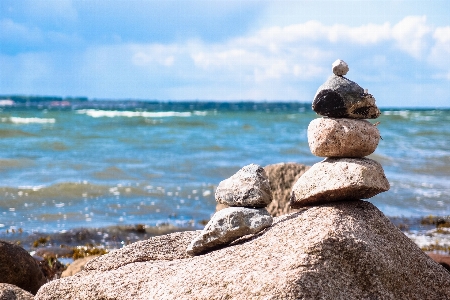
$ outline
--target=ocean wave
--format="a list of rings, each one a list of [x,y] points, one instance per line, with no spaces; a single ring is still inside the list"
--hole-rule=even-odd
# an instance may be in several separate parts
[[[6,138],[25,137],[32,137],[36,136],[36,135],[29,132],[26,132],[22,130],[14,129],[0,129],[0,137],[2,138]]]
[[[77,110],[76,113],[81,114],[85,114],[92,117],[96,118],[103,117],[139,117],[152,118],[175,117],[189,117],[193,115],[199,116],[203,116],[208,115],[206,111],[183,112],[169,111],[158,112],[136,111],[116,111],[89,109],[85,109],[83,110]]]
[[[33,124],[31,123],[38,124],[52,124],[56,122],[57,121],[53,118],[40,118],[32,117],[28,118],[20,117],[3,117],[2,119],[1,117],[1,122],[5,123],[22,124]]]
[[[383,111],[382,115],[389,116],[395,116],[400,117],[404,119],[413,119],[416,121],[426,121],[424,122],[433,121],[437,121],[441,119],[447,119],[444,112],[440,110],[426,110],[422,111],[408,110],[386,110],[388,111]]]

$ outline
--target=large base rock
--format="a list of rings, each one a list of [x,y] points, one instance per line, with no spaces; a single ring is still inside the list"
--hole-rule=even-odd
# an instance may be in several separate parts
[[[265,208],[256,209],[241,207],[229,207],[214,214],[212,218],[201,232],[191,243],[187,249],[187,253],[191,255],[195,255],[227,244],[239,238],[249,234],[255,234],[268,227],[272,224],[273,219]]]
[[[430,258],[396,227],[373,205],[365,201],[335,202],[334,203],[308,208],[296,213],[275,218],[274,224],[261,234],[249,239],[244,238],[225,248],[192,258],[176,259],[169,252],[167,259],[157,260],[156,256],[149,257],[147,261],[132,263],[134,257],[144,258],[140,252],[150,253],[145,245],[151,245],[152,238],[138,247],[133,244],[117,251],[100,257],[102,263],[96,265],[100,268],[106,263],[115,268],[104,271],[96,269],[85,270],[73,276],[53,281],[42,287],[36,296],[35,300],[58,299],[199,299],[450,299],[450,273]],[[188,245],[192,232],[179,233],[180,240],[179,245],[174,245],[174,238],[167,239],[168,245],[163,244],[164,239],[159,238],[157,242],[161,248],[169,250],[172,246],[179,250]],[[118,263],[118,257],[121,253],[129,257]],[[181,238],[184,234],[189,238]]]
[[[322,157],[363,157],[369,155],[375,151],[378,145],[380,138],[380,133],[376,126],[365,120],[350,119],[344,118],[319,118],[310,122],[307,133],[309,146],[312,153],[317,156]]]
[[[376,161],[366,158],[328,158],[320,162],[315,164],[306,172],[299,179],[295,184],[292,191],[290,202],[291,208],[299,208],[334,201],[347,200],[366,199],[374,196],[379,193],[389,190],[390,186],[381,165]]]

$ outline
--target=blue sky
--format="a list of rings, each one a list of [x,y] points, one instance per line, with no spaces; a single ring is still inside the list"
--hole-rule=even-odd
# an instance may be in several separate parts
[[[219,0],[197,1],[89,0],[85,1],[53,0],[0,0],[0,94],[54,95],[59,96],[85,96],[98,99],[214,100],[268,100],[311,101],[317,89],[331,73],[331,63],[338,58],[346,60],[351,70],[346,76],[371,92],[381,107],[450,107],[450,1],[382,1],[251,1]]]

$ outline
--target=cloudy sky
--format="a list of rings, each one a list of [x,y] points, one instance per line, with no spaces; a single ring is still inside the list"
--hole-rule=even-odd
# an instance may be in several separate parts
[[[206,1],[94,0],[0,0],[0,94],[54,95],[59,96],[86,96],[92,99],[220,100],[268,100],[311,101],[317,89],[331,73],[331,63],[338,58],[345,60],[351,69],[346,76],[371,92],[381,107],[395,106],[408,107],[450,107],[450,0],[420,1],[262,1],[210,0]]]

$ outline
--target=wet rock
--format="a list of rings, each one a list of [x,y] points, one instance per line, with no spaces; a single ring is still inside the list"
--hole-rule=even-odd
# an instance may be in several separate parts
[[[293,185],[298,179],[309,167],[305,165],[297,163],[279,163],[265,166],[264,168],[269,180],[273,198],[272,202],[266,207],[267,210],[272,217],[280,216],[294,211],[296,211],[289,206],[289,201],[292,188]],[[216,212],[230,206],[219,203],[216,206]]]
[[[450,255],[446,255],[433,253],[427,253],[434,261],[438,263],[448,271],[450,272]]]
[[[53,280],[61,278],[61,274],[63,273],[66,268],[67,267],[54,257],[55,256],[51,257],[44,258],[35,255],[33,257],[36,261],[45,277],[47,282]]]
[[[390,186],[381,165],[376,161],[366,158],[327,158],[323,161],[315,164],[298,179],[293,188],[290,200],[291,207],[297,208],[329,202],[335,201],[365,199],[372,197],[379,193],[389,190]]]
[[[137,247],[132,244],[123,248],[114,255],[108,254],[100,257],[102,263],[97,266],[111,265],[115,268],[104,271],[100,269],[85,270],[75,275],[50,282],[41,288],[34,299],[38,300],[145,299],[267,299],[275,300],[308,299],[450,299],[450,273],[435,262],[397,228],[371,203],[363,201],[329,203],[324,205],[305,208],[298,212],[275,218],[273,225],[260,234],[222,249],[194,257],[158,260],[155,256],[151,256],[152,249],[164,249],[164,256],[179,257],[179,250],[192,236],[192,232],[180,232],[178,237],[181,242],[177,245],[177,238],[162,239],[152,248],[151,243]],[[147,258],[142,252],[150,254]],[[176,254],[170,252],[173,247]],[[120,253],[123,259],[118,259]]]
[[[35,250],[35,255],[44,258],[51,258],[66,257],[70,257],[72,256],[74,251],[70,248],[60,247],[43,247]]]
[[[269,179],[271,189],[273,197],[272,202],[266,207],[268,212],[274,217],[293,212],[294,210],[290,207],[289,202],[291,191],[294,184],[309,168],[309,166],[297,163],[279,163],[266,166],[264,168]]]
[[[339,76],[343,76],[347,74],[349,70],[348,64],[342,60],[338,59],[332,65],[332,70],[335,75]]]
[[[379,117],[381,113],[375,103],[375,99],[372,95],[367,93],[356,83],[342,76],[332,75],[328,79],[324,84],[320,86],[313,100],[312,109],[320,115],[325,116],[339,118],[368,119],[373,119]]]
[[[89,256],[82,258],[76,260],[71,263],[63,273],[62,271],[61,277],[66,277],[71,276],[83,270],[87,262],[91,261],[91,260],[96,258],[100,256],[96,255],[92,255],[94,256]]]
[[[324,157],[363,157],[369,155],[375,151],[380,139],[380,133],[376,126],[365,120],[350,119],[344,118],[318,118],[309,123],[307,134],[309,146],[312,153],[317,156]]]
[[[229,178],[220,182],[215,193],[215,198],[218,203],[225,204],[229,206],[254,207],[266,207],[272,200],[272,193],[270,189],[270,184],[266,174],[263,168],[255,164],[251,164],[242,168],[235,174]]]
[[[34,259],[26,250],[19,246],[0,240],[0,282],[12,284],[33,294],[35,294],[40,287],[47,282],[46,278],[40,269],[37,262]]]
[[[259,209],[240,207],[229,207],[214,214],[199,236],[193,239],[186,252],[191,255],[196,255],[209,250],[215,249],[221,246],[226,245],[239,238],[251,234],[255,234],[270,226],[272,223],[273,219],[264,207]]]
[[[0,300],[33,300],[34,298],[33,294],[30,293],[14,285],[5,283],[0,283]]]

